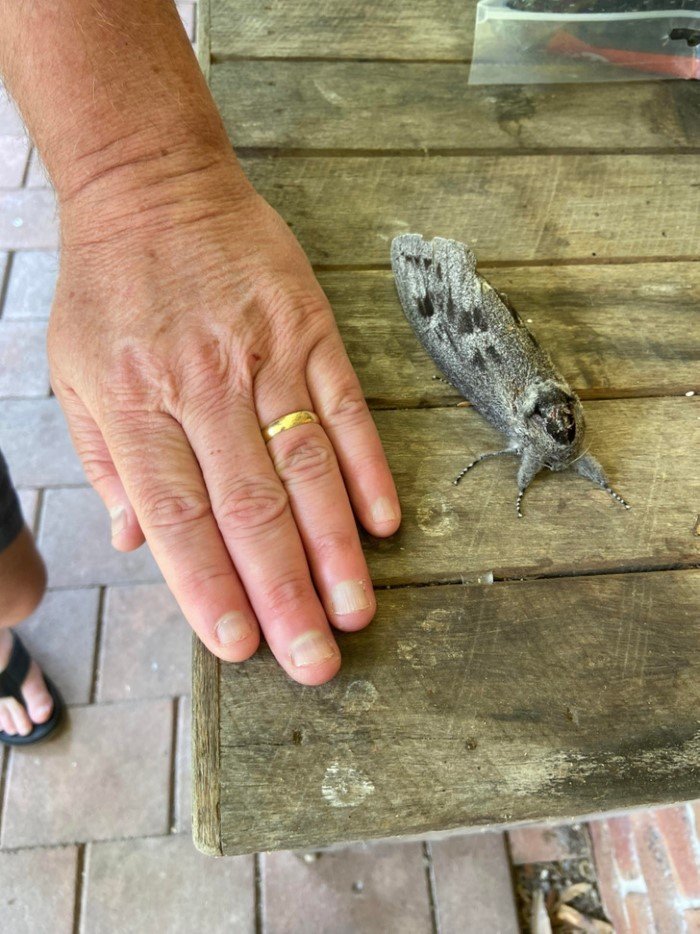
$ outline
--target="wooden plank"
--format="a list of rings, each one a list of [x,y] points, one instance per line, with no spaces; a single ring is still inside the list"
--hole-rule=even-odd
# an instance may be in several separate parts
[[[210,0],[199,0],[196,12],[197,22],[197,32],[196,41],[197,57],[202,71],[206,81],[210,83],[211,73],[211,7]]]
[[[681,394],[699,389],[700,331],[700,263],[666,263],[582,266],[482,268],[482,272],[498,289],[503,290],[583,398]],[[375,407],[442,405],[459,401],[459,395],[449,386],[434,379],[437,369],[412,332],[400,308],[390,271],[344,271],[319,273],[319,280],[332,304],[341,333],[369,401]]]
[[[399,589],[379,593],[377,620],[361,634],[339,634],[345,663],[334,681],[315,689],[290,682],[265,649],[243,665],[221,665],[221,829],[224,854],[314,846],[330,843],[515,821],[560,818],[635,805],[652,805],[697,797],[700,787],[700,735],[697,714],[700,698],[700,573],[685,571],[481,585]]]
[[[198,849],[207,855],[218,856],[222,854],[220,816],[220,759],[219,661],[194,634],[192,644],[192,813],[193,839]]]
[[[428,237],[442,234],[472,244],[482,264],[493,260],[513,262],[575,259],[658,258],[695,259],[700,251],[700,186],[698,182],[698,156],[685,154],[661,155],[531,155],[422,157],[252,158],[242,160],[253,183],[291,225],[313,263],[335,265],[388,263],[391,238],[401,232],[416,231]]]
[[[587,441],[609,474],[612,483],[633,507],[625,511],[596,486],[570,472],[554,474],[544,470],[524,496],[524,520],[517,519],[515,509],[517,464],[514,458],[503,458],[481,464],[456,487],[451,483],[457,472],[481,452],[502,448],[503,437],[472,409],[418,409],[374,412],[402,503],[404,517],[399,532],[387,541],[367,541],[366,553],[373,580],[379,584],[469,580],[492,573],[498,578],[574,574],[693,565],[698,562],[700,539],[694,532],[700,488],[696,451],[700,410],[697,398],[598,401],[586,403]]]
[[[407,0],[354,0],[353,4],[342,0],[269,0],[264,4],[251,0],[217,0],[212,9],[212,52],[215,56],[260,57],[265,56],[288,57],[292,56],[342,58],[469,59],[472,51],[476,0],[457,4],[447,0],[424,0],[420,4]]]
[[[421,150],[458,149],[475,151],[502,148],[510,150],[555,149],[635,149],[684,148],[700,145],[700,120],[687,120],[688,113],[700,107],[700,86],[687,81],[681,89],[674,82],[644,82],[626,85],[622,94],[618,85],[467,86],[469,66],[441,63],[238,61],[213,65],[210,85],[236,147],[350,150]]]

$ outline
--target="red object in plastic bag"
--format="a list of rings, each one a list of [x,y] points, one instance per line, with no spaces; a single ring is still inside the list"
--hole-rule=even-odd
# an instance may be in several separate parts
[[[607,62],[640,71],[662,74],[685,79],[700,79],[700,60],[693,57],[653,53],[592,46],[563,30],[559,30],[551,38],[547,46],[549,51],[574,57],[596,57]]]

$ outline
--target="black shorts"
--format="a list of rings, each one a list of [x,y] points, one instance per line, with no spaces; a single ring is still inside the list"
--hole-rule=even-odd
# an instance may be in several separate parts
[[[15,539],[23,527],[24,523],[18,498],[10,478],[8,468],[1,451],[0,453],[0,553],[9,546]]]

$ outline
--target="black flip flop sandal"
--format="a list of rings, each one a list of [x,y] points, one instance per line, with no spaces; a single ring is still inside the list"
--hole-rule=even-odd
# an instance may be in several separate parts
[[[21,689],[29,670],[31,659],[26,649],[18,636],[12,631],[13,646],[8,665],[0,674],[0,697],[14,697],[26,709]],[[53,700],[53,710],[50,719],[44,723],[34,725],[33,729],[27,736],[12,735],[0,729],[0,743],[15,746],[30,745],[45,739],[57,728],[64,712],[64,704],[58,689],[48,677],[44,675],[46,686]]]

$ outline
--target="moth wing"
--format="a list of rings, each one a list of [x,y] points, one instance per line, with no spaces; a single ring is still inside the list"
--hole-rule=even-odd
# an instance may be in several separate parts
[[[495,425],[505,431],[509,430],[514,398],[518,391],[517,378],[527,357],[521,343],[531,337],[514,311],[505,305],[494,289],[476,273],[476,260],[473,252],[458,241],[436,238],[429,242],[418,234],[405,234],[394,239],[391,252],[392,264],[398,293],[405,315],[425,348],[453,385]]]

